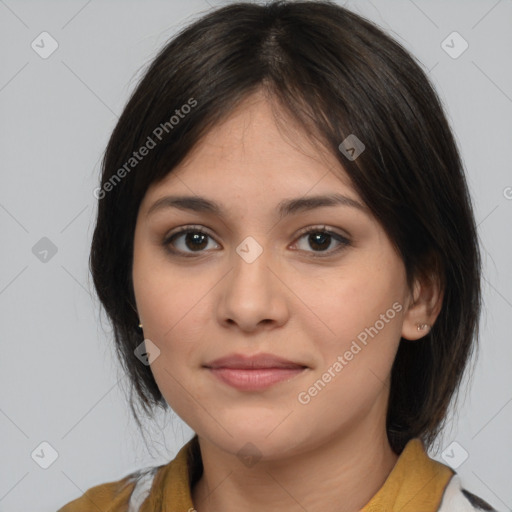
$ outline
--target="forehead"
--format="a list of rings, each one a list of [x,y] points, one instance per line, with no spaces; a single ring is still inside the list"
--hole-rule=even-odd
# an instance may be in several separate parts
[[[211,128],[189,153],[186,158],[161,181],[148,189],[146,200],[153,200],[164,193],[175,192],[200,195],[215,194],[226,201],[238,195],[250,198],[261,196],[267,198],[272,195],[285,197],[337,192],[357,198],[348,176],[337,158],[319,144],[274,103],[259,92],[245,99],[226,119]]]

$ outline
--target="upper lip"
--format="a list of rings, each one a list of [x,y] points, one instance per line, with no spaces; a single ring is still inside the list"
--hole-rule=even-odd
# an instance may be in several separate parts
[[[233,354],[216,359],[204,365],[209,368],[224,368],[240,369],[271,368],[304,368],[307,366],[272,354],[265,353],[261,353],[249,356],[241,354]]]

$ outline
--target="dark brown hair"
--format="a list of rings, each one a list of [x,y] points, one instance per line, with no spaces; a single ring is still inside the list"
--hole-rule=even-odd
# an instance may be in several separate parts
[[[439,280],[444,291],[443,307],[429,334],[414,343],[402,339],[392,369],[387,428],[391,448],[399,454],[409,439],[420,436],[428,448],[442,429],[451,400],[459,387],[473,348],[477,346],[481,295],[480,284],[481,262],[472,206],[458,149],[437,94],[418,62],[400,45],[372,23],[331,1],[277,1],[262,5],[238,2],[203,15],[172,38],[152,61],[129,100],[111,136],[102,163],[101,188],[97,189],[98,211],[90,257],[90,267],[97,293],[112,324],[118,356],[131,381],[131,406],[135,416],[133,392],[149,415],[155,406],[168,407],[148,367],[134,357],[134,350],[143,340],[138,324],[132,281],[133,238],[138,208],[149,186],[161,180],[178,165],[204,135],[252,93],[262,89],[313,138],[339,159],[358,193],[388,235],[403,260],[409,284],[419,275]],[[350,160],[338,149],[341,142],[352,133],[366,145],[358,159]],[[134,153],[151,140],[157,144],[142,158],[127,166]],[[179,121],[169,119],[180,111]],[[181,108],[195,102],[194,108]]]

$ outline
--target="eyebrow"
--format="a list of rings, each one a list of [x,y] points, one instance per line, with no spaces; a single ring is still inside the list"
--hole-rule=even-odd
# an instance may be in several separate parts
[[[291,199],[286,199],[280,202],[277,207],[277,213],[280,219],[298,213],[311,210],[322,207],[341,206],[346,206],[358,209],[366,213],[368,208],[356,200],[342,194],[336,193],[335,194],[311,196]],[[156,201],[149,209],[146,215],[148,216],[163,209],[172,208],[176,208],[181,210],[212,214],[224,218],[225,214],[223,208],[217,203],[203,197],[197,196],[166,196]]]

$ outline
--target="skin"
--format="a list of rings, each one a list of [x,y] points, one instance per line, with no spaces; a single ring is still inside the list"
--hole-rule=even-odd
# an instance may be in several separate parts
[[[338,192],[362,203],[337,159],[315,145],[289,121],[277,126],[269,99],[260,93],[253,95],[202,140],[165,179],[149,188],[139,209],[134,241],[133,281],[137,308],[146,337],[159,347],[160,353],[150,366],[156,381],[169,406],[198,434],[205,473],[191,491],[196,511],[326,511],[335,503],[339,512],[359,511],[381,487],[398,459],[388,443],[385,426],[391,368],[402,336],[413,341],[425,335],[416,328],[417,323],[433,324],[440,308],[441,294],[433,282],[416,280],[411,291],[407,286],[404,265],[379,223],[368,211],[341,205],[323,207],[277,219],[275,207],[283,199]],[[248,354],[268,352],[309,366],[302,374],[261,391],[240,391],[217,380],[203,364],[234,352]],[[397,302],[403,307],[362,348],[307,404],[299,403],[298,394],[308,390],[366,328],[372,326]],[[170,195],[200,195],[223,205],[225,219],[210,213],[186,211],[170,207],[148,212],[157,199]],[[166,246],[192,256],[171,255],[163,243],[176,228],[189,225],[199,226],[211,236],[194,241],[182,234]],[[299,234],[301,228],[324,226],[351,241],[345,247],[332,236],[323,241]],[[235,251],[248,235],[254,238],[264,251],[250,264]],[[249,441],[260,458],[253,466],[243,464],[237,453]]]

